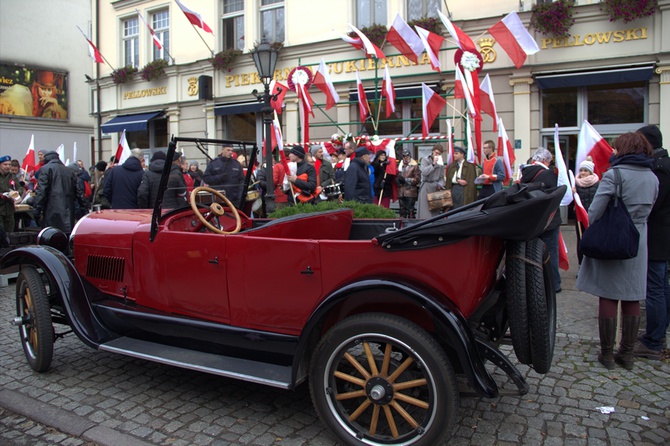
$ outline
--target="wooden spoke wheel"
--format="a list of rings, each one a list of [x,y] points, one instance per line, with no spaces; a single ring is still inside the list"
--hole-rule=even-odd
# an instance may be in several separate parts
[[[24,266],[18,276],[16,288],[17,317],[15,322],[19,327],[21,341],[25,355],[30,366],[37,372],[46,372],[50,367],[53,356],[54,342],[54,332],[46,288],[39,273],[35,268]]]
[[[232,203],[228,200],[224,194],[210,187],[202,186],[192,190],[190,197],[190,204],[192,209],[197,217],[206,228],[213,232],[221,234],[229,234],[238,233],[241,228],[241,219],[239,213]],[[226,209],[229,209],[232,216],[236,222],[236,226],[234,230],[230,231],[225,231],[221,228],[214,225],[210,222],[213,218],[217,219],[227,214]],[[220,203],[216,201],[212,202],[209,207],[209,211],[203,214],[200,209],[196,199],[199,192],[207,192],[212,194],[223,202],[224,206]]]

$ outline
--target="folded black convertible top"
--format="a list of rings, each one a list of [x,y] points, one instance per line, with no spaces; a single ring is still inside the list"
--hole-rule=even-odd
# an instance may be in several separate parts
[[[567,189],[565,185],[554,188],[542,188],[537,182],[527,184],[515,184],[496,193],[489,197],[429,219],[416,223],[394,232],[377,236],[375,241],[386,249],[395,250],[421,249],[455,242],[471,236],[490,236],[507,240],[524,241],[538,237],[544,231],[554,214],[558,210],[561,200]]]

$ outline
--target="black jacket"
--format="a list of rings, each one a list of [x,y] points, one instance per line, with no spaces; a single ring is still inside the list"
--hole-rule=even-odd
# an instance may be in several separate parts
[[[522,175],[519,183],[541,183],[543,189],[556,187],[558,179],[554,171],[550,168],[548,169],[542,166],[533,164],[534,165],[526,166],[522,171]],[[557,210],[553,218],[546,229],[546,231],[554,230],[560,226],[561,222],[560,212]]]
[[[241,164],[236,160],[220,156],[208,164],[202,179],[211,187],[218,190],[224,190],[227,198],[236,206],[240,205],[240,200],[242,192],[242,188],[244,183],[244,173]]]
[[[357,157],[352,160],[344,175],[344,200],[351,200],[363,203],[372,203],[373,201],[371,192],[370,177],[366,163],[362,159]]]
[[[130,156],[121,166],[115,166],[106,173],[106,178],[103,190],[105,196],[111,204],[112,209],[139,209],[137,200],[138,191],[144,172],[142,168],[140,160],[134,156]]]
[[[167,187],[164,193],[162,207],[164,209],[173,209],[188,206],[188,202],[186,200],[186,186],[181,167],[173,163],[170,170]]]
[[[296,176],[300,176],[306,173],[308,179],[305,181],[297,178],[294,184],[296,188],[300,188],[302,194],[309,195],[313,194],[316,189],[316,171],[313,165],[309,164],[304,159],[297,163]]]
[[[648,258],[657,261],[670,261],[670,158],[666,149],[660,148],[654,150],[654,166],[652,170],[658,179],[659,183],[658,195],[648,219]]]
[[[138,206],[141,209],[153,209],[155,204],[158,193],[160,181],[165,162],[165,160],[157,159],[150,163],[148,170],[144,172],[142,180],[138,189],[138,196],[137,194]]]

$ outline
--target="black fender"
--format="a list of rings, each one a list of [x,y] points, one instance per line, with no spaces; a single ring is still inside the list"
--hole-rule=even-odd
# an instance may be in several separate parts
[[[300,368],[306,366],[302,362],[309,354],[315,340],[315,335],[332,310],[336,306],[342,303],[354,294],[371,291],[378,292],[391,291],[402,295],[427,311],[433,316],[436,330],[436,335],[440,340],[454,349],[470,385],[477,393],[483,396],[493,398],[498,396],[498,386],[484,366],[484,361],[479,352],[475,338],[466,320],[455,306],[449,303],[445,304],[439,302],[427,293],[411,285],[384,279],[368,279],[344,286],[324,299],[311,315],[299,338],[293,365],[293,382],[297,383],[300,379]]]
[[[62,252],[47,246],[35,246],[19,247],[7,253],[0,261],[0,268],[6,268],[12,266],[25,264],[35,266],[42,269],[49,278],[50,285],[56,288],[57,293],[51,292],[51,295],[56,297],[63,308],[68,324],[76,335],[87,345],[97,349],[98,345],[116,336],[102,325],[92,310],[84,282],[69,259]],[[94,291],[93,287],[89,285],[92,293]]]

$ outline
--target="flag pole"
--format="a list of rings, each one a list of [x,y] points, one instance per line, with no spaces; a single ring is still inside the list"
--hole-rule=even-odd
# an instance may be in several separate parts
[[[466,118],[466,116],[464,114],[457,110],[455,106],[451,104],[447,101],[447,105],[451,107],[453,111],[452,118],[454,121],[455,122],[456,122],[455,118],[456,112],[462,118]]]
[[[98,52],[105,62],[110,68],[113,72],[115,70],[114,68],[102,54],[98,48]],[[75,25],[86,39],[90,41],[86,35],[81,29],[78,25]],[[97,50],[97,47],[96,48]]]
[[[213,51],[206,42],[204,38],[202,36],[197,30],[197,29],[195,25],[191,23],[191,24],[193,28],[206,46],[209,49],[212,56],[212,57],[214,56],[214,52]]]

